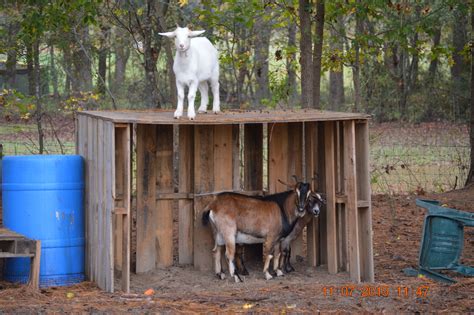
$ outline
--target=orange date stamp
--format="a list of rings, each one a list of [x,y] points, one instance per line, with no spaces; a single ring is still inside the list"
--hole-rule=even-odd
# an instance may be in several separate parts
[[[346,297],[360,297],[364,298],[377,297],[392,297],[397,296],[401,298],[408,298],[412,297],[421,298],[427,298],[429,293],[429,286],[425,285],[415,286],[417,287],[399,286],[394,286],[392,287],[384,285],[371,286],[371,285],[358,286],[352,285],[344,285],[340,286],[327,286],[323,287],[322,292],[325,297],[339,296]]]

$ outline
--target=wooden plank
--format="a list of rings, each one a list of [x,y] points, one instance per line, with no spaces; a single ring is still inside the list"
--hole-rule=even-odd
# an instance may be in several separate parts
[[[257,123],[281,123],[311,121],[336,121],[338,120],[369,119],[371,115],[346,112],[334,112],[310,109],[292,110],[256,110],[252,111],[246,110],[226,110],[218,115],[197,115],[196,119],[191,121],[187,119],[175,120],[173,115],[174,110],[151,110],[147,111],[143,110],[125,111],[86,111],[78,113],[78,115],[85,115],[93,117],[99,117],[102,119],[122,123],[180,125],[215,125]]]
[[[232,126],[232,186],[233,190],[241,190],[242,185],[241,184],[241,169],[240,146],[240,124],[236,124]]]
[[[131,250],[130,243],[130,229],[131,207],[131,186],[132,176],[131,172],[132,164],[132,149],[131,147],[132,129],[130,125],[124,126],[119,126],[115,125],[115,152],[119,152],[120,159],[115,159],[115,178],[116,182],[114,186],[118,188],[117,180],[121,181],[122,198],[120,201],[124,211],[116,217],[121,219],[121,223],[122,231],[117,231],[117,236],[121,235],[118,241],[121,241],[121,252],[122,279],[121,283],[122,291],[128,293],[130,290],[130,254]],[[113,196],[117,196],[117,192],[115,192]]]
[[[183,193],[157,193],[156,195],[156,199],[167,200],[193,200],[195,194],[191,193],[181,192]],[[193,156],[189,156],[188,159],[192,157]],[[185,174],[189,176],[191,174]]]
[[[112,212],[115,207],[114,193],[115,189],[115,128],[113,122],[104,122],[104,167],[105,172],[103,177],[105,178],[105,194],[104,198],[105,203],[104,212],[104,220],[105,224],[104,229],[104,247],[105,251],[103,252],[105,257],[104,267],[105,277],[105,287],[108,292],[114,292],[114,253]]]
[[[338,269],[341,270],[347,271],[349,267],[349,263],[347,257],[348,245],[348,241],[347,237],[348,233],[348,227],[346,223],[346,217],[347,219],[345,203],[338,203],[338,198],[336,198],[336,204],[337,234]],[[336,137],[335,141],[336,155],[336,192],[337,196],[343,195],[347,202],[347,197],[344,193],[344,153],[345,155],[344,146],[344,127],[341,121],[336,122]]]
[[[244,190],[263,190],[263,124],[246,124],[244,127]]]
[[[304,124],[305,132],[305,165],[306,179],[311,182],[312,189],[319,192],[317,183],[313,179],[318,172],[318,130],[316,122],[309,122]],[[307,254],[308,264],[313,267],[317,267],[319,260],[319,218],[313,218],[309,223],[307,227]]]
[[[291,180],[293,175],[296,175],[299,180],[303,180],[303,123],[288,123],[288,156],[287,154],[288,172],[286,178],[286,182],[292,182]],[[291,250],[292,254],[291,259],[295,263],[297,256],[305,257],[305,252],[303,239],[306,232],[306,228],[291,244]]]
[[[150,125],[138,125],[136,138],[137,144],[137,200],[137,244],[136,273],[146,272],[154,269],[156,264],[155,231],[155,219],[154,215],[156,207],[156,146],[156,126]]]
[[[369,156],[369,132],[368,123],[364,122],[355,124],[356,154],[357,191],[358,197],[357,203],[359,216],[359,238],[361,269],[361,281],[374,282],[373,250],[372,229],[372,217],[371,204],[370,200],[371,196]]]
[[[90,187],[91,187],[89,195],[89,214],[88,219],[90,230],[90,234],[88,240],[90,251],[89,260],[91,273],[90,276],[90,280],[97,283],[97,270],[98,248],[97,250],[98,242],[98,236],[97,207],[97,202],[98,194],[97,196],[98,178],[93,174],[97,174],[97,150],[99,146],[97,140],[97,119],[91,118],[88,119],[88,129],[89,131],[88,140],[90,148],[89,151],[89,175]]]
[[[333,274],[337,273],[337,253],[336,230],[336,221],[335,184],[335,148],[334,144],[335,130],[335,124],[332,122],[326,122],[324,125],[325,149],[324,147],[325,155],[325,169],[326,191],[327,204],[326,207],[326,222],[327,244],[327,255],[328,269],[329,273]]]
[[[288,159],[288,124],[282,123],[277,123],[273,124],[268,124],[268,185],[269,193],[275,193],[287,190],[287,187],[278,181],[288,182],[288,168],[289,164]]]
[[[193,181],[194,182],[193,174],[194,162],[194,131],[192,126],[179,126],[179,192],[184,195],[188,196],[194,189]],[[190,198],[182,199],[178,201],[179,214],[178,223],[179,221],[178,250],[178,260],[179,264],[193,264],[193,211],[193,196],[190,196]]]
[[[325,143],[325,122],[317,122],[318,135],[318,153],[317,151],[318,159],[318,163],[317,167],[318,171],[317,175],[318,191],[324,194],[326,193],[326,165],[325,158],[326,160]],[[327,232],[326,234],[327,224],[326,215],[327,211],[325,210],[320,212],[318,219],[319,223],[319,259],[318,264],[327,264]]]
[[[214,191],[214,166],[218,163],[214,157],[214,126],[195,126],[194,129],[194,189],[196,194],[205,193]],[[212,256],[211,251],[214,245],[211,231],[209,227],[203,227],[201,219],[202,215],[202,211],[207,204],[212,200],[212,196],[195,196],[194,203],[194,240],[193,244],[194,260],[194,265],[196,269],[203,271],[210,271],[212,268]]]
[[[40,276],[41,253],[41,242],[42,241],[39,240],[35,241],[35,253],[31,260],[30,270],[29,285],[30,286],[36,290],[40,289],[39,288]]]
[[[85,167],[86,185],[85,219],[87,235],[86,240],[86,251],[85,255],[86,261],[86,274],[90,281],[95,281],[94,268],[93,259],[94,261],[93,250],[93,241],[95,237],[93,226],[94,204],[93,205],[94,187],[95,181],[93,176],[90,175],[94,173],[94,163],[91,158],[94,152],[93,126],[93,118],[87,116],[87,125],[86,130],[88,147]]]
[[[360,271],[359,240],[359,225],[357,204],[356,169],[355,140],[355,125],[354,121],[344,122],[344,180],[344,189],[347,196],[346,213],[347,222],[351,222],[351,224],[347,224],[348,232],[348,255],[350,276],[353,281],[358,283],[361,279]]]
[[[97,220],[94,228],[97,229],[97,250],[95,262],[96,264],[96,276],[98,287],[106,291],[106,265],[105,261],[106,257],[105,230],[105,197],[105,158],[104,154],[106,149],[105,147],[104,121],[98,118],[96,122],[97,126],[97,148],[96,152],[97,156],[96,160],[97,166],[97,172],[94,174],[97,179],[97,187],[96,191],[97,199]]]
[[[84,232],[87,237],[89,234],[89,228],[87,223],[87,219],[89,203],[89,198],[88,200],[89,192],[88,177],[90,176],[88,172],[88,143],[87,116],[76,116],[77,124],[77,141],[76,154],[83,156],[84,168],[85,183],[84,194],[84,221],[85,223],[84,228]],[[85,248],[85,274],[89,276],[88,253],[87,248]]]
[[[263,190],[263,124],[245,124],[244,127],[244,176],[244,191],[252,191]],[[244,250],[245,261],[261,261],[263,256],[263,244],[255,244],[253,245],[245,245]]]
[[[155,216],[156,220],[155,227],[155,238],[156,266],[161,268],[173,265],[173,201],[169,200],[156,200],[156,211]],[[156,130],[157,146],[156,165],[155,167],[157,184],[156,192],[161,193],[173,193],[173,125],[157,125]]]
[[[124,206],[125,199],[124,195],[125,177],[124,179],[125,165],[125,153],[122,145],[122,141],[124,128],[119,128],[115,124],[115,141],[116,145],[115,152],[115,186],[113,191],[113,195],[115,202],[115,208],[112,213],[116,214],[121,213],[126,214],[127,210]],[[123,241],[122,237],[123,223],[123,218],[122,214],[117,216],[113,216],[114,250],[114,266],[117,271],[121,271],[123,258],[122,256],[123,248],[122,249]],[[122,209],[119,213],[118,209]]]

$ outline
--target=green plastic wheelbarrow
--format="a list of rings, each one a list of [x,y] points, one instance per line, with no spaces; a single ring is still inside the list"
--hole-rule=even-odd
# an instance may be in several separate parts
[[[450,270],[466,276],[474,276],[474,268],[469,266],[460,265],[460,258],[462,254],[464,242],[464,226],[474,227],[474,213],[470,213],[440,206],[440,202],[433,200],[416,199],[416,205],[427,209],[428,213],[425,218],[423,229],[423,234],[420,248],[419,261],[419,271],[411,268],[404,269],[405,273],[412,276],[416,276],[420,273],[433,279],[447,283],[455,283],[456,281],[444,275],[436,272],[442,270]]]

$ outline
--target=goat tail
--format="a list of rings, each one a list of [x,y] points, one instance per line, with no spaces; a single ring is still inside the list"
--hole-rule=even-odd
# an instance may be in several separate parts
[[[204,211],[202,215],[202,224],[205,226],[207,226],[210,220],[210,210],[206,210],[208,211]]]

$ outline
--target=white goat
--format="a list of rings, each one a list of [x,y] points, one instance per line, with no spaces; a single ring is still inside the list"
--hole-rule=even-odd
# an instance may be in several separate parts
[[[173,70],[175,74],[178,97],[177,109],[174,114],[174,118],[180,118],[183,114],[183,110],[184,92],[185,86],[189,86],[188,99],[188,117],[191,121],[196,117],[194,106],[196,92],[198,88],[201,94],[201,103],[198,112],[202,113],[207,111],[207,106],[209,101],[207,81],[210,81],[213,97],[213,107],[212,111],[216,113],[220,112],[219,91],[219,74],[218,53],[216,49],[208,39],[204,37],[192,38],[205,32],[204,30],[196,31],[191,31],[186,27],[182,28],[178,26],[175,31],[158,34],[171,38],[175,38],[176,53],[173,66]]]

